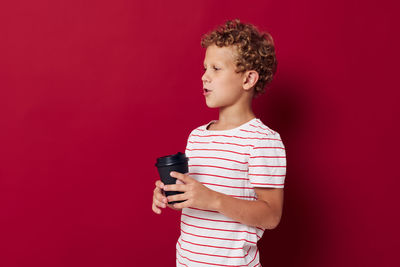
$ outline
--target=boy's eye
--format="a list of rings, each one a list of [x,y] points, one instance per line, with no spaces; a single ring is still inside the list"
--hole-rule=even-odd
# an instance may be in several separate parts
[[[213,70],[217,71],[221,69],[217,67],[213,67]],[[205,67],[202,69],[205,71],[208,69]]]

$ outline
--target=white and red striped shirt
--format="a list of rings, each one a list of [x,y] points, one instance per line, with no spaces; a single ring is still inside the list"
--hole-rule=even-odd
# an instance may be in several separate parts
[[[286,169],[286,155],[284,146],[278,133],[265,126],[257,117],[234,129],[217,131],[207,130],[208,125],[214,121],[201,126],[192,131],[189,136],[185,153],[189,159],[189,175],[211,189],[238,198],[248,200],[257,200],[254,187],[284,188]],[[217,212],[190,208],[183,208],[181,218],[181,234],[176,245],[177,251],[176,266],[260,266],[257,242],[263,235],[264,229],[248,226],[235,221]]]

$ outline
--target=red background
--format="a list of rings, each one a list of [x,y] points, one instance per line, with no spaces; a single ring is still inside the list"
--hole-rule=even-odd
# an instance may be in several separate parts
[[[263,266],[396,266],[399,237],[398,199],[399,175],[395,169],[398,159],[399,112],[398,105],[399,37],[398,4],[381,1],[130,1],[126,0],[95,1],[13,0],[0,3],[0,266],[175,266],[175,244],[179,231],[179,214],[169,209],[159,216],[151,212],[152,189],[158,174],[154,166],[156,157],[184,150],[187,136],[193,128],[217,118],[217,111],[208,109],[204,101],[201,82],[203,51],[200,45],[200,36],[228,19],[239,18],[271,33],[277,47],[278,71],[268,93],[254,102],[255,112],[267,125],[281,134],[287,150],[288,164],[283,218],[277,229],[266,232],[260,244]]]

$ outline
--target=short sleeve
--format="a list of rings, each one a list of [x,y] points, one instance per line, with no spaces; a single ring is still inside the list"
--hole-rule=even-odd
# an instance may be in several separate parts
[[[191,138],[194,131],[194,129],[189,135],[187,141],[185,150],[185,154],[187,157],[191,157],[190,156],[189,153],[190,155],[191,143]]]
[[[257,141],[250,153],[248,167],[249,167],[248,176],[253,187],[258,187],[283,188],[286,174],[286,155],[285,148],[279,134],[277,132],[269,138],[264,138]]]

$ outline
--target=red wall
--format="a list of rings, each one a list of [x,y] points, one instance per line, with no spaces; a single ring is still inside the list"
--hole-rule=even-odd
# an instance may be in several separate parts
[[[380,1],[279,1],[91,1],[15,0],[0,3],[0,266],[175,266],[175,242],[179,232],[179,214],[170,210],[157,217],[151,210],[152,189],[158,174],[154,166],[156,157],[184,150],[187,136],[192,129],[217,117],[217,110],[208,110],[203,99],[201,82],[203,51],[200,45],[200,36],[227,19],[237,17],[270,32],[276,40],[278,71],[269,93],[256,100],[254,108],[259,118],[281,134],[287,150],[288,164],[283,218],[278,229],[266,232],[260,244],[263,266],[393,266],[399,245],[399,218],[397,212],[399,177],[395,168],[398,158],[399,111],[398,106],[399,34],[398,5]]]

